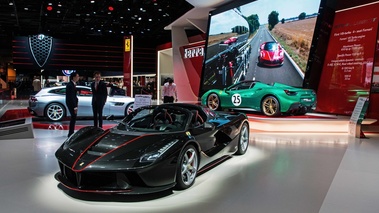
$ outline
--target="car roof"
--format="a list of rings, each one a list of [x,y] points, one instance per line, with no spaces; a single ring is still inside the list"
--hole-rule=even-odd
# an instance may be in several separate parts
[[[58,89],[62,89],[67,87],[65,86],[55,86],[53,87],[45,87],[40,90],[37,94],[40,95],[38,94],[43,94],[47,93],[52,90]],[[83,88],[91,90],[91,88],[87,86],[84,86],[78,85],[75,87],[79,88]]]

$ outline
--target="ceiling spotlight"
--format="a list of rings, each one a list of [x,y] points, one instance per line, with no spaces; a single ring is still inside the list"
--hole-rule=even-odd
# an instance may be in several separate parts
[[[95,3],[95,1],[93,0],[91,0],[90,3]]]
[[[111,11],[115,10],[114,9],[114,7],[112,6],[108,6],[108,10]]]
[[[48,6],[46,7],[47,11],[52,11],[53,9],[53,7],[52,6]]]
[[[13,6],[14,5],[13,2],[9,2],[9,6]]]

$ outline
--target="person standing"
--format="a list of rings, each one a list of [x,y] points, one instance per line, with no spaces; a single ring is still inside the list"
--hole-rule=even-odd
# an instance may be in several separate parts
[[[41,89],[41,82],[39,78],[39,76],[34,76],[34,79],[32,83],[33,87],[33,91],[34,93],[32,94],[37,94]]]
[[[50,87],[50,83],[48,79],[46,79],[45,82],[44,87]]]
[[[77,114],[78,106],[78,100],[76,87],[76,83],[77,83],[79,79],[79,75],[77,72],[73,72],[70,76],[70,81],[66,86],[66,104],[71,115],[70,120],[69,130],[68,137],[70,137],[74,132]]]
[[[93,112],[94,126],[102,128],[103,120],[103,108],[106,102],[107,98],[107,87],[106,83],[101,80],[101,73],[97,71],[95,72],[94,73],[94,82],[91,83],[92,95],[92,108]]]
[[[170,78],[164,85],[162,90],[163,102],[164,103],[173,103],[175,99],[175,103],[176,102],[178,101],[177,94],[177,90],[176,85],[177,84],[173,83],[173,79]]]

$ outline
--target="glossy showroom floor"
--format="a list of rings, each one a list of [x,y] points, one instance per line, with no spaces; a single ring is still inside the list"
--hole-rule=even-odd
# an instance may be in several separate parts
[[[22,213],[91,212],[138,212],[190,213],[194,212],[275,213],[311,213],[315,212],[330,213],[375,213],[379,212],[379,134],[366,133],[367,139],[359,139],[350,137],[345,134],[326,134],[314,133],[308,134],[260,132],[251,130],[249,151],[243,156],[236,156],[198,177],[193,187],[187,190],[146,196],[118,196],[83,194],[73,193],[62,188],[54,178],[54,174],[58,171],[58,165],[53,153],[66,138],[67,130],[47,130],[34,128],[34,139],[0,140],[0,213]]]

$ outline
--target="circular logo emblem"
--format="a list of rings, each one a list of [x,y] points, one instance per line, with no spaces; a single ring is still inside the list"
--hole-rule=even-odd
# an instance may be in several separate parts
[[[242,103],[242,99],[240,94],[233,94],[232,98],[231,99],[232,103],[234,106],[238,106]]]
[[[75,70],[62,70],[62,73],[66,76],[70,76]]]

